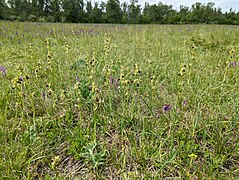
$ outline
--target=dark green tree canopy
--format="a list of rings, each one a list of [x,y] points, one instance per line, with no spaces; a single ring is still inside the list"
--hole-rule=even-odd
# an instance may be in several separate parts
[[[190,7],[186,6],[181,6],[177,12],[172,5],[166,5],[159,1],[157,4],[150,4],[146,1],[144,5],[139,4],[137,0],[131,0],[128,2],[121,2],[118,0],[108,0],[105,2],[86,0],[13,0],[0,0],[0,20],[38,21],[62,22],[81,23],[106,23],[139,24],[187,24],[191,23],[195,24],[199,23],[214,24],[239,24],[239,12],[236,12],[232,9],[228,12],[223,13],[221,7],[215,7],[215,3],[211,2],[205,4],[197,2]]]

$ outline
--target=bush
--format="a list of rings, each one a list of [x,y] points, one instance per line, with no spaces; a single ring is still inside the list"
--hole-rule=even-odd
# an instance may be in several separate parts
[[[28,21],[32,22],[36,22],[37,21],[37,17],[36,16],[31,14],[31,15],[28,16]]]

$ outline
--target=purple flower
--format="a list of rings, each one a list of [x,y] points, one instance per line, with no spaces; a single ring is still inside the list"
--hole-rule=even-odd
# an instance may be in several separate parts
[[[42,98],[45,99],[46,99],[46,93],[44,91],[42,94]]]
[[[115,89],[118,89],[119,85],[118,81],[116,80],[118,79],[115,79],[114,84]]]
[[[163,106],[163,109],[164,113],[165,113],[173,108],[171,107],[173,106],[166,104]]]
[[[115,89],[118,89],[119,83],[117,79],[112,77],[111,76],[109,80],[110,86],[114,86]]]
[[[76,79],[79,83],[80,81],[80,80],[78,76],[79,75],[76,75]]]
[[[238,62],[232,62],[234,61],[228,63],[228,68],[233,67],[237,67],[238,66]]]
[[[111,86],[113,85],[114,78],[112,77],[111,76],[109,81]]]
[[[6,76],[7,69],[5,67],[1,66],[0,67],[0,73],[1,71],[3,75]]]
[[[187,100],[185,99],[182,104],[185,106],[188,104]]]
[[[19,78],[19,81],[23,81],[23,77],[21,75]]]

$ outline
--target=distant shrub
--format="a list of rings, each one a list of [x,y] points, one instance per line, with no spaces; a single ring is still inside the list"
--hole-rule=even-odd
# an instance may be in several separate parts
[[[32,22],[36,22],[37,21],[37,17],[36,16],[31,14],[31,15],[28,16],[28,21]]]
[[[17,20],[17,16],[12,15],[8,17],[7,20],[13,21]]]
[[[55,22],[55,18],[52,16],[48,16],[47,18],[46,16],[46,21],[49,22]]]
[[[38,22],[46,22],[46,21],[45,17],[39,17],[38,20]]]

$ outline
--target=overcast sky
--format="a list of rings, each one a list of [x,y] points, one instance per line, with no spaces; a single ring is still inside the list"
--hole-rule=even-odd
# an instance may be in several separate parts
[[[215,7],[221,7],[223,11],[223,12],[231,10],[229,9],[231,8],[237,12],[238,10],[239,12],[239,0],[206,0],[161,0],[162,3],[164,4],[173,5],[174,10],[175,9],[178,9],[180,5],[189,6],[189,7],[196,2],[206,3],[210,2],[214,2],[215,3]],[[152,4],[160,2],[157,0],[148,0],[146,1]],[[145,1],[141,0],[139,0],[140,5],[141,4],[144,4]]]
[[[149,2],[151,4],[158,4],[159,1],[161,1],[163,4],[172,5],[174,9],[178,10],[180,5],[188,6],[189,7],[196,2],[199,2],[207,4],[209,2],[213,2],[215,3],[215,7],[221,7],[223,12],[229,12],[230,8],[231,8],[237,12],[239,11],[239,0],[204,0],[146,0],[138,0],[143,7],[145,2]],[[130,2],[130,0],[120,0],[120,2]],[[97,1],[102,1],[107,2],[107,0],[99,0]]]

